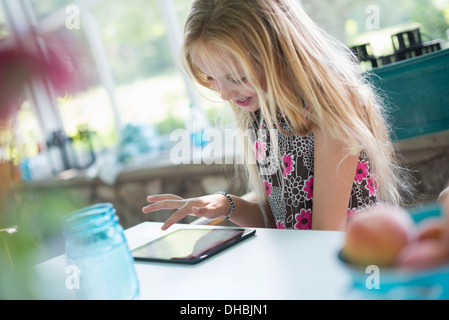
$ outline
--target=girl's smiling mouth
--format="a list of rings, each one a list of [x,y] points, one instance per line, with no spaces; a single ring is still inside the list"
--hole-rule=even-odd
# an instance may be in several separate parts
[[[239,100],[233,99],[234,102],[241,107],[246,107],[250,105],[253,100],[253,97],[246,97],[246,98]]]

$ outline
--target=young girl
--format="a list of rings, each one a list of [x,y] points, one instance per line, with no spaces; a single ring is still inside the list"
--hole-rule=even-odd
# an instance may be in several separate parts
[[[248,178],[260,201],[248,201],[236,196],[221,193],[187,200],[175,195],[148,196],[150,204],[142,209],[144,213],[165,209],[178,209],[163,225],[164,230],[187,215],[211,218],[223,217],[243,227],[273,227],[291,229],[344,230],[349,217],[365,208],[373,206],[379,201],[399,203],[398,185],[399,181],[387,125],[383,117],[382,104],[362,74],[354,57],[347,47],[326,35],[293,0],[195,0],[185,26],[185,39],[183,49],[183,61],[187,73],[200,84],[217,92],[228,102],[234,113],[238,129],[254,131],[254,139],[245,140]]]

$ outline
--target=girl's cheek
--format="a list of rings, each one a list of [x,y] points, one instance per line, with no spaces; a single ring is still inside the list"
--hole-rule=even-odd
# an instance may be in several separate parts
[[[209,80],[209,85],[212,90],[219,91],[218,88],[218,87],[215,82],[214,80]]]

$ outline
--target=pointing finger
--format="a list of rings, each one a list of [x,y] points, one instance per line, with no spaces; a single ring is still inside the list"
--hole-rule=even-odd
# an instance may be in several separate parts
[[[152,202],[154,202],[166,200],[184,200],[180,197],[172,194],[164,194],[160,195],[152,195],[147,197],[147,201]]]
[[[186,205],[180,209],[170,216],[162,227],[161,229],[163,230],[167,230],[168,228],[182,219],[191,213],[192,213],[191,207]]]

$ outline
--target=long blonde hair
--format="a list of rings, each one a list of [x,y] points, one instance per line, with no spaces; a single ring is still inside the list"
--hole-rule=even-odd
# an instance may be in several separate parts
[[[332,38],[320,29],[294,0],[195,0],[186,22],[182,59],[184,68],[189,75],[203,86],[210,88],[207,76],[201,72],[192,60],[192,55],[199,52],[203,57],[212,54],[207,52],[212,46],[226,52],[241,64],[249,80],[258,93],[261,113],[269,128],[276,128],[287,134],[279,125],[276,115],[280,110],[291,124],[293,134],[304,135],[309,133],[317,126],[324,129],[334,137],[348,146],[350,154],[355,155],[364,150],[368,153],[379,185],[379,200],[398,204],[400,200],[399,187],[401,180],[399,167],[395,163],[394,151],[389,138],[390,132],[385,117],[384,105],[360,68],[352,52],[343,44]],[[229,101],[235,115],[237,126],[244,130],[250,128],[254,120],[254,113],[244,111],[233,102]],[[260,185],[260,177],[255,166],[248,166],[249,176],[253,186]],[[207,58],[214,63],[229,63],[224,55]],[[260,80],[259,74],[264,74],[263,80]]]

